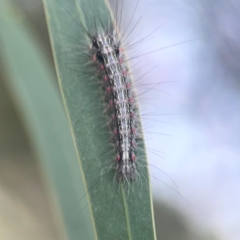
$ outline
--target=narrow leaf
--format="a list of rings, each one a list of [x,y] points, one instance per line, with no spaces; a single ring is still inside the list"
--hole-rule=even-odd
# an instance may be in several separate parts
[[[92,69],[83,57],[84,53],[88,53],[86,34],[83,29],[82,25],[91,26],[91,22],[97,22],[104,26],[108,26],[109,10],[106,4],[103,0],[83,0],[79,1],[71,0],[44,0],[46,16],[50,35],[59,83],[65,107],[71,123],[71,126],[79,155],[79,163],[84,173],[84,180],[87,186],[86,195],[89,195],[90,201],[89,206],[92,212],[92,216],[98,239],[105,240],[120,239],[124,240],[128,239],[135,240],[147,240],[155,239],[151,193],[149,185],[149,178],[144,144],[140,141],[139,146],[138,161],[141,161],[143,167],[139,169],[141,176],[141,181],[130,183],[130,187],[120,184],[114,185],[114,169],[110,168],[114,164],[115,158],[115,154],[109,140],[111,136],[107,125],[109,120],[106,116],[103,101],[103,95],[101,87],[101,79],[98,78],[96,70]],[[93,29],[87,29],[93,33],[95,29],[92,23]],[[87,60],[91,62],[91,55]]]

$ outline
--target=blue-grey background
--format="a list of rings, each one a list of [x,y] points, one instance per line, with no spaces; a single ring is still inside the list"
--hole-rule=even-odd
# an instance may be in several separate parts
[[[147,94],[151,107],[160,113],[176,113],[180,115],[160,117],[159,118],[169,123],[152,122],[148,121],[147,126],[151,125],[151,132],[156,132],[170,134],[170,137],[154,135],[147,145],[162,152],[163,159],[150,153],[149,156],[152,164],[170,175],[175,181],[179,188],[181,195],[191,203],[192,207],[166,185],[159,183],[153,178],[155,196],[169,203],[173,204],[174,208],[181,209],[191,222],[197,225],[198,229],[210,230],[217,239],[230,239],[235,240],[240,239],[240,189],[239,185],[240,179],[240,112],[239,108],[240,100],[240,43],[239,35],[240,5],[239,1],[161,1],[160,5],[157,0],[151,3],[143,3],[141,14],[146,12],[146,29],[153,29],[163,22],[164,24],[148,43],[144,43],[144,49],[155,49],[194,39],[198,40],[144,56],[144,63],[158,66],[150,74],[150,80],[147,75],[145,82],[172,81],[178,81],[175,83],[163,84],[156,88],[161,91],[149,91]],[[154,175],[162,181],[174,187],[168,177],[154,169]]]

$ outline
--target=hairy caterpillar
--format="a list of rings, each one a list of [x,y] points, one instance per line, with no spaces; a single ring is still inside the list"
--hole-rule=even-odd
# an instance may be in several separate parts
[[[97,61],[101,68],[100,74],[102,77],[104,82],[103,86],[105,90],[106,97],[105,97],[109,105],[109,114],[111,118],[111,128],[113,132],[113,140],[116,151],[116,160],[117,162],[116,173],[118,181],[129,181],[135,179],[136,169],[135,163],[136,157],[134,151],[136,147],[136,126],[133,97],[133,92],[131,88],[131,82],[128,78],[127,73],[127,68],[122,63],[120,44],[113,32],[108,33],[106,32],[98,32],[95,36],[91,36],[91,49],[93,53],[93,57],[94,61]]]

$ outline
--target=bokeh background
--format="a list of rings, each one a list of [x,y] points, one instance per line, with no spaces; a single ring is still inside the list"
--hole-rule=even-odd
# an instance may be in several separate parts
[[[162,84],[148,92],[140,100],[140,105],[149,117],[144,122],[150,161],[152,168],[152,181],[154,193],[156,226],[159,239],[170,240],[240,240],[240,133],[240,114],[239,110],[240,98],[240,33],[239,29],[240,15],[240,3],[236,0],[217,0],[213,2],[205,0],[161,0],[146,1],[140,1],[134,20],[144,16],[140,23],[134,30],[136,39],[140,39],[160,26],[159,30],[147,39],[140,42],[139,54],[143,72],[152,69],[143,79],[147,82],[171,81],[167,84]],[[57,224],[52,213],[47,188],[25,131],[18,111],[6,86],[7,78],[0,63],[0,86],[0,237],[7,240],[38,239],[54,240],[60,238]],[[42,3],[38,0],[11,0],[24,14],[27,20],[32,26],[53,71],[54,67]],[[136,1],[124,6],[124,21],[130,20]],[[165,47],[166,49],[142,56],[140,54]],[[169,176],[174,179],[180,193],[173,182]],[[170,136],[159,135],[155,133],[162,133]],[[150,116],[157,111],[158,115]]]

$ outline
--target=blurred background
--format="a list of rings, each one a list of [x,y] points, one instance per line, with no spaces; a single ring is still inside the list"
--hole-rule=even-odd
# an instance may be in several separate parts
[[[139,53],[143,73],[152,69],[144,78],[146,83],[171,82],[166,84],[162,84],[147,93],[139,99],[141,107],[148,117],[144,123],[150,162],[152,169],[152,182],[154,194],[156,223],[158,239],[171,240],[240,240],[240,134],[240,114],[238,106],[240,102],[240,24],[240,3],[236,0],[216,0],[212,2],[205,0],[161,0],[140,1],[134,20],[144,17],[134,30],[136,38],[141,40]],[[9,240],[16,239],[60,239],[56,223],[52,215],[49,197],[36,159],[33,153],[18,112],[6,87],[7,78],[0,69],[1,78],[0,85],[0,214],[0,238]],[[11,0],[24,14],[27,20],[32,26],[42,48],[49,60],[49,64],[54,73],[54,67],[42,3],[38,0]],[[136,1],[124,5],[124,18],[126,22],[131,18]],[[147,39],[141,41],[143,37],[156,30],[160,25],[161,27]],[[168,175],[172,177],[179,190],[180,195],[175,185]],[[151,54],[142,54],[160,49]],[[163,136],[158,134],[159,132],[170,136]]]

